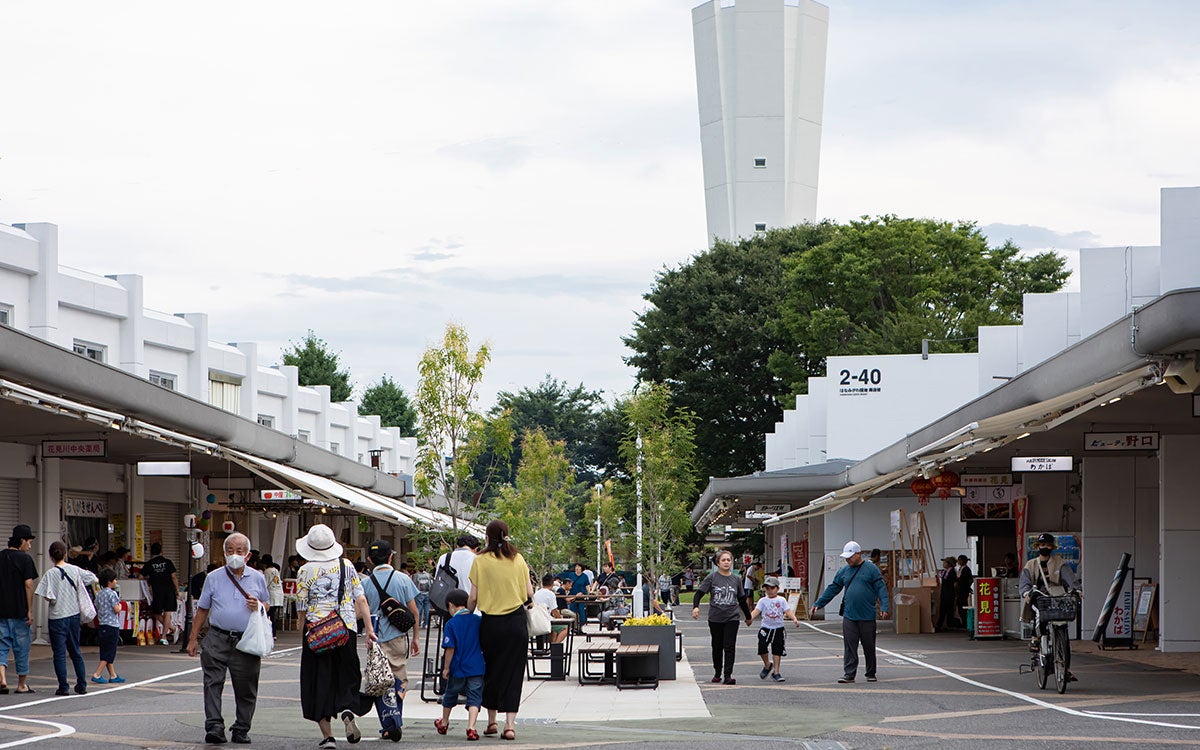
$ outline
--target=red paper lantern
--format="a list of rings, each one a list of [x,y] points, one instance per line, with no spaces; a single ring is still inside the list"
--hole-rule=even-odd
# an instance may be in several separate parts
[[[960,486],[960,478],[959,474],[944,467],[940,473],[931,479],[932,484],[937,488],[937,494],[943,499],[949,499],[952,488]]]
[[[917,496],[919,504],[923,506],[928,504],[930,495],[937,489],[936,485],[930,480],[922,476],[919,476],[910,483],[910,490]]]

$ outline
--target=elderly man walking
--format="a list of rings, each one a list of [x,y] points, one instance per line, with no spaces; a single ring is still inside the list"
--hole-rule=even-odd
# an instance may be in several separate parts
[[[236,718],[231,727],[232,742],[250,743],[249,732],[256,704],[261,658],[239,651],[236,647],[248,623],[250,614],[258,610],[261,602],[270,601],[264,574],[245,565],[252,545],[244,534],[234,532],[224,542],[225,566],[210,573],[205,579],[187,649],[190,656],[195,656],[199,650],[203,674],[206,744],[220,744],[226,741],[225,724],[222,714],[221,698],[227,671],[233,686],[236,705]],[[198,635],[207,630],[201,646]]]
[[[881,617],[889,618],[889,602],[886,584],[878,567],[864,558],[859,544],[850,540],[845,544],[842,556],[849,564],[840,569],[811,609],[813,616],[840,592],[844,591],[841,612],[844,643],[844,676],[837,681],[842,684],[855,683],[858,664],[858,646],[861,641],[865,659],[865,675],[868,682],[876,682],[876,599],[880,602]]]

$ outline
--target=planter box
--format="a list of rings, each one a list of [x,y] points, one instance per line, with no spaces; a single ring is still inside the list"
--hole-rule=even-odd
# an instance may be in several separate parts
[[[656,645],[660,648],[658,652],[659,664],[659,680],[676,680],[675,641],[676,630],[674,625],[624,626],[620,628],[620,644],[625,645]]]

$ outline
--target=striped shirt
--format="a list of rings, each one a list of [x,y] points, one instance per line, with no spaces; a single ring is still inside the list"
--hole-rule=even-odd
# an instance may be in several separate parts
[[[61,563],[44,573],[35,590],[36,594],[46,599],[48,603],[48,619],[62,619],[80,614],[77,586],[94,584],[99,580],[94,573],[68,563]]]

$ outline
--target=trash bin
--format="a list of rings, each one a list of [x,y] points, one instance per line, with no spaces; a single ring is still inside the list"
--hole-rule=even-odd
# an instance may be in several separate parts
[[[564,643],[560,642],[550,643],[550,659],[551,665],[550,676],[549,680],[557,680],[561,681],[566,679],[566,659]]]

